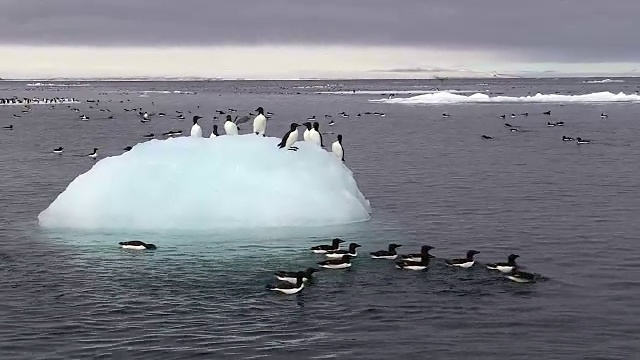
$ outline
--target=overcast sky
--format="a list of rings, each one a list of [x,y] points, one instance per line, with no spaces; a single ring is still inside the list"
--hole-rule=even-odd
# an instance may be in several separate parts
[[[26,46],[69,51],[69,46],[88,46],[116,51],[126,46],[130,55],[143,48],[170,48],[183,47],[207,49],[249,49],[259,45],[264,53],[270,50],[263,45],[278,45],[284,48],[308,49],[312,54],[324,48],[331,52],[331,61],[339,61],[340,55],[366,48],[388,51],[438,52],[441,60],[417,58],[411,61],[364,61],[360,67],[374,73],[382,66],[387,69],[449,69],[452,65],[469,70],[485,71],[493,65],[496,71],[514,71],[514,64],[521,64],[522,70],[561,70],[569,64],[584,64],[583,69],[610,63],[612,71],[629,71],[640,62],[640,39],[636,30],[640,13],[640,0],[314,0],[23,0],[0,0],[0,55],[6,55],[19,46]],[[232,74],[242,74],[243,63],[238,63]],[[31,58],[34,67],[41,66],[38,59]],[[457,61],[459,54],[474,55]],[[270,63],[264,70],[266,75],[274,65]],[[346,69],[355,64],[345,64]]]

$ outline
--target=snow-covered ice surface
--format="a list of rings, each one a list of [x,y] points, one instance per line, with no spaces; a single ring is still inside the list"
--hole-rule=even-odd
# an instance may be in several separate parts
[[[140,143],[124,154],[99,160],[90,170],[76,178],[38,217],[41,226],[51,228],[134,230],[197,230],[243,228],[307,227],[346,224],[365,221],[370,218],[370,206],[358,187],[349,169],[331,153],[307,143],[298,143],[299,151],[290,151],[276,148],[280,139],[271,137],[264,138],[250,134],[239,136],[222,136],[215,139],[186,137]]]
[[[640,95],[636,94],[626,94],[621,92],[616,94],[609,92],[601,92],[578,95],[546,94],[538,93],[532,96],[521,96],[517,97],[509,96],[492,96],[481,93],[477,93],[470,95],[463,95],[446,92],[437,92],[424,94],[406,98],[398,98],[369,100],[373,102],[399,104],[445,104],[468,103],[597,103],[620,102],[640,102]]]

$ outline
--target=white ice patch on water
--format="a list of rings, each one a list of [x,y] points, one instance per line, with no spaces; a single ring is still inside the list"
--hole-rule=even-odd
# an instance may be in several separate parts
[[[74,100],[61,100],[53,102],[48,102],[44,99],[31,99],[31,102],[27,103],[28,102],[14,103],[0,103],[0,106],[22,106],[45,105],[54,105],[69,104],[73,104],[80,103],[80,101]]]
[[[509,96],[490,96],[486,94],[478,93],[470,95],[461,95],[448,92],[439,92],[435,93],[424,94],[406,98],[394,98],[388,99],[368,100],[374,102],[396,104],[452,104],[475,103],[596,103],[619,102],[640,102],[640,95],[636,94],[626,94],[621,92],[617,94],[606,92],[591,93],[579,95],[539,94],[532,96],[513,97]]]
[[[598,80],[588,80],[582,82],[584,83],[589,84],[593,84],[612,83],[624,83],[624,80],[620,79],[610,79],[606,78],[608,79]]]
[[[318,147],[307,143],[298,143],[299,148],[297,152],[276,148],[280,139],[249,134],[240,136],[223,136],[212,139],[186,137],[163,140],[154,140],[136,145],[132,150],[121,155],[100,160],[87,172],[77,177],[38,217],[41,226],[55,228],[159,230],[164,229],[200,229],[279,227],[306,227],[344,224],[365,221],[370,218],[370,206],[358,187],[349,169],[333,155]]]
[[[24,86],[29,87],[86,87],[91,86],[91,84],[85,83],[75,83],[71,84],[59,83],[42,83],[39,82],[35,83],[29,83]]]
[[[364,94],[375,95],[396,94],[394,95],[403,94],[427,94],[444,92],[449,93],[476,93],[480,90],[454,90],[456,89],[448,90],[431,90],[433,91],[425,90],[415,89],[413,90],[357,90],[354,92],[353,90],[349,91],[324,91],[316,92],[316,94],[352,95]]]

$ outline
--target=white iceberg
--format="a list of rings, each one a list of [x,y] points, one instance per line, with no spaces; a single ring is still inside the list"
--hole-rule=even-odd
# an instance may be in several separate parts
[[[617,94],[609,92],[602,92],[577,95],[545,94],[539,93],[533,96],[512,97],[510,96],[491,96],[481,93],[476,93],[468,96],[446,92],[438,92],[424,94],[406,98],[398,98],[371,100],[369,101],[373,102],[400,104],[452,104],[475,103],[597,103],[620,102],[640,102],[640,95],[636,94],[626,94],[621,92]]]
[[[366,221],[370,218],[370,205],[358,188],[350,170],[333,155],[318,147],[307,143],[298,143],[299,151],[290,151],[276,148],[280,139],[249,134],[241,136],[222,136],[214,139],[185,137],[162,140],[154,140],[136,145],[132,150],[121,155],[102,159],[87,172],[77,177],[38,217],[41,226],[51,228],[142,230],[202,230],[232,228],[291,227],[311,227],[344,224]]]

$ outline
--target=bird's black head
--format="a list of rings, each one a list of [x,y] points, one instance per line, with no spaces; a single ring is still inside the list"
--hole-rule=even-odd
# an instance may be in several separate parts
[[[333,244],[336,245],[341,244],[339,243],[344,243],[345,241],[341,239],[337,238],[334,238],[332,241]]]
[[[511,262],[511,261],[515,261],[515,259],[519,258],[519,255],[515,254],[510,254],[508,257],[508,261]]]
[[[350,261],[353,257],[352,256],[347,254],[348,255],[343,255],[342,260],[346,261]]]
[[[473,259],[473,256],[480,253],[479,251],[473,250],[469,250],[467,253],[467,259]]]
[[[313,128],[317,131],[319,131],[319,124],[318,122],[314,122],[313,124]]]
[[[312,129],[312,126],[310,122],[307,122],[303,123],[304,127],[305,125],[307,129],[310,130]]]
[[[342,144],[342,136],[340,133],[338,136],[337,134],[337,139],[340,144]]]
[[[309,275],[313,274],[314,273],[319,271],[319,269],[310,267],[306,269],[305,273]]]
[[[429,251],[433,249],[433,247],[428,245],[424,245],[421,247],[421,251],[424,253],[428,253]]]
[[[94,148],[94,152],[98,151],[98,148]]]
[[[295,123],[291,123],[290,127],[291,131],[296,130],[296,128],[300,126],[299,124]]]
[[[388,247],[390,251],[394,250],[402,246],[402,245],[397,244],[393,243],[391,245],[390,243]]]
[[[155,250],[157,247],[153,244],[144,244],[145,248],[151,250]]]
[[[349,245],[349,249],[351,250],[355,250],[356,248],[361,247],[361,245],[356,243],[350,243]]]
[[[259,112],[257,113],[260,114],[264,114],[264,109],[262,107],[258,107],[255,111]]]
[[[232,119],[231,115],[226,115],[226,121],[232,121]]]
[[[583,139],[581,137],[577,137],[576,139],[577,141],[581,141]]]
[[[195,115],[197,116],[193,116],[193,121],[194,125],[198,123],[196,122],[203,117],[199,116]]]

